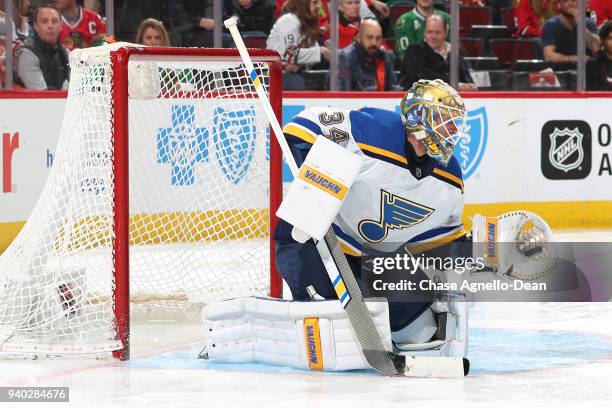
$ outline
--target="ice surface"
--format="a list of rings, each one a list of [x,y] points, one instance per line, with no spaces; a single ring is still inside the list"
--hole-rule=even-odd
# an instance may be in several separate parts
[[[612,399],[612,303],[480,303],[470,309],[470,354],[472,373],[464,379],[428,379],[386,378],[369,371],[337,373],[318,373],[261,365],[220,364],[196,359],[202,340],[201,325],[197,323],[153,322],[132,324],[132,359],[128,363],[109,360],[0,360],[0,386],[70,386],[70,404],[55,403],[50,406],[99,407],[304,407],[449,407],[609,407]],[[562,233],[556,236],[568,241],[612,241],[612,231]],[[43,403],[2,404],[2,406],[43,407]]]

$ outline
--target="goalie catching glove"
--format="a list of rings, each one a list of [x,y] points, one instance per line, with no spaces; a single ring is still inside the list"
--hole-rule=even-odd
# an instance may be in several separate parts
[[[473,251],[474,257],[482,257],[486,265],[499,275],[503,275],[514,279],[529,280],[538,279],[550,273],[557,264],[558,254],[557,248],[554,242],[552,232],[546,221],[536,214],[526,211],[512,211],[496,217],[487,217],[477,214],[472,218],[473,225],[472,230]]]

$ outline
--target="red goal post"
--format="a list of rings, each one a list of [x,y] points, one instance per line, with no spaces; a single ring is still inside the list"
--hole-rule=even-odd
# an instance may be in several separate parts
[[[112,87],[114,99],[112,109],[115,125],[113,130],[115,153],[112,161],[114,174],[116,178],[114,199],[115,209],[115,238],[114,242],[116,283],[115,294],[115,313],[118,337],[124,348],[113,352],[113,356],[120,359],[129,359],[129,201],[129,158],[128,136],[129,132],[128,91],[128,61],[135,55],[171,58],[176,57],[187,58],[191,57],[240,62],[240,56],[237,50],[231,49],[166,48],[142,47],[144,48],[123,48],[111,53],[111,63],[114,74]],[[269,296],[282,298],[282,279],[275,266],[274,244],[272,238],[278,219],[275,214],[282,200],[282,159],[279,144],[271,133],[270,142],[270,286]],[[269,65],[269,94],[270,102],[279,122],[282,123],[282,65],[278,53],[270,50],[250,49],[249,52],[254,62],[263,62]]]

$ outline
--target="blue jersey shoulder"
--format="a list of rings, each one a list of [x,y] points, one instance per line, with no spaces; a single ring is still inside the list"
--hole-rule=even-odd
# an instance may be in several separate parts
[[[405,155],[405,148],[406,138],[404,129],[400,115],[396,112],[377,108],[364,108],[357,111],[351,111],[350,115],[351,127],[353,137],[356,142],[365,144],[401,155]]]

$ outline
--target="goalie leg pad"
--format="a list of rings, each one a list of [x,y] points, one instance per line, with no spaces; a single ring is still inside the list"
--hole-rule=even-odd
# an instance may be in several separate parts
[[[205,347],[201,355],[214,361],[247,363],[251,362],[285,366],[303,369],[337,371],[370,368],[363,356],[361,347],[355,337],[341,305],[337,300],[300,302],[250,297],[212,303],[204,308],[203,315],[205,330]],[[391,333],[390,333],[387,302],[377,300],[366,303],[385,344],[391,349]]]

